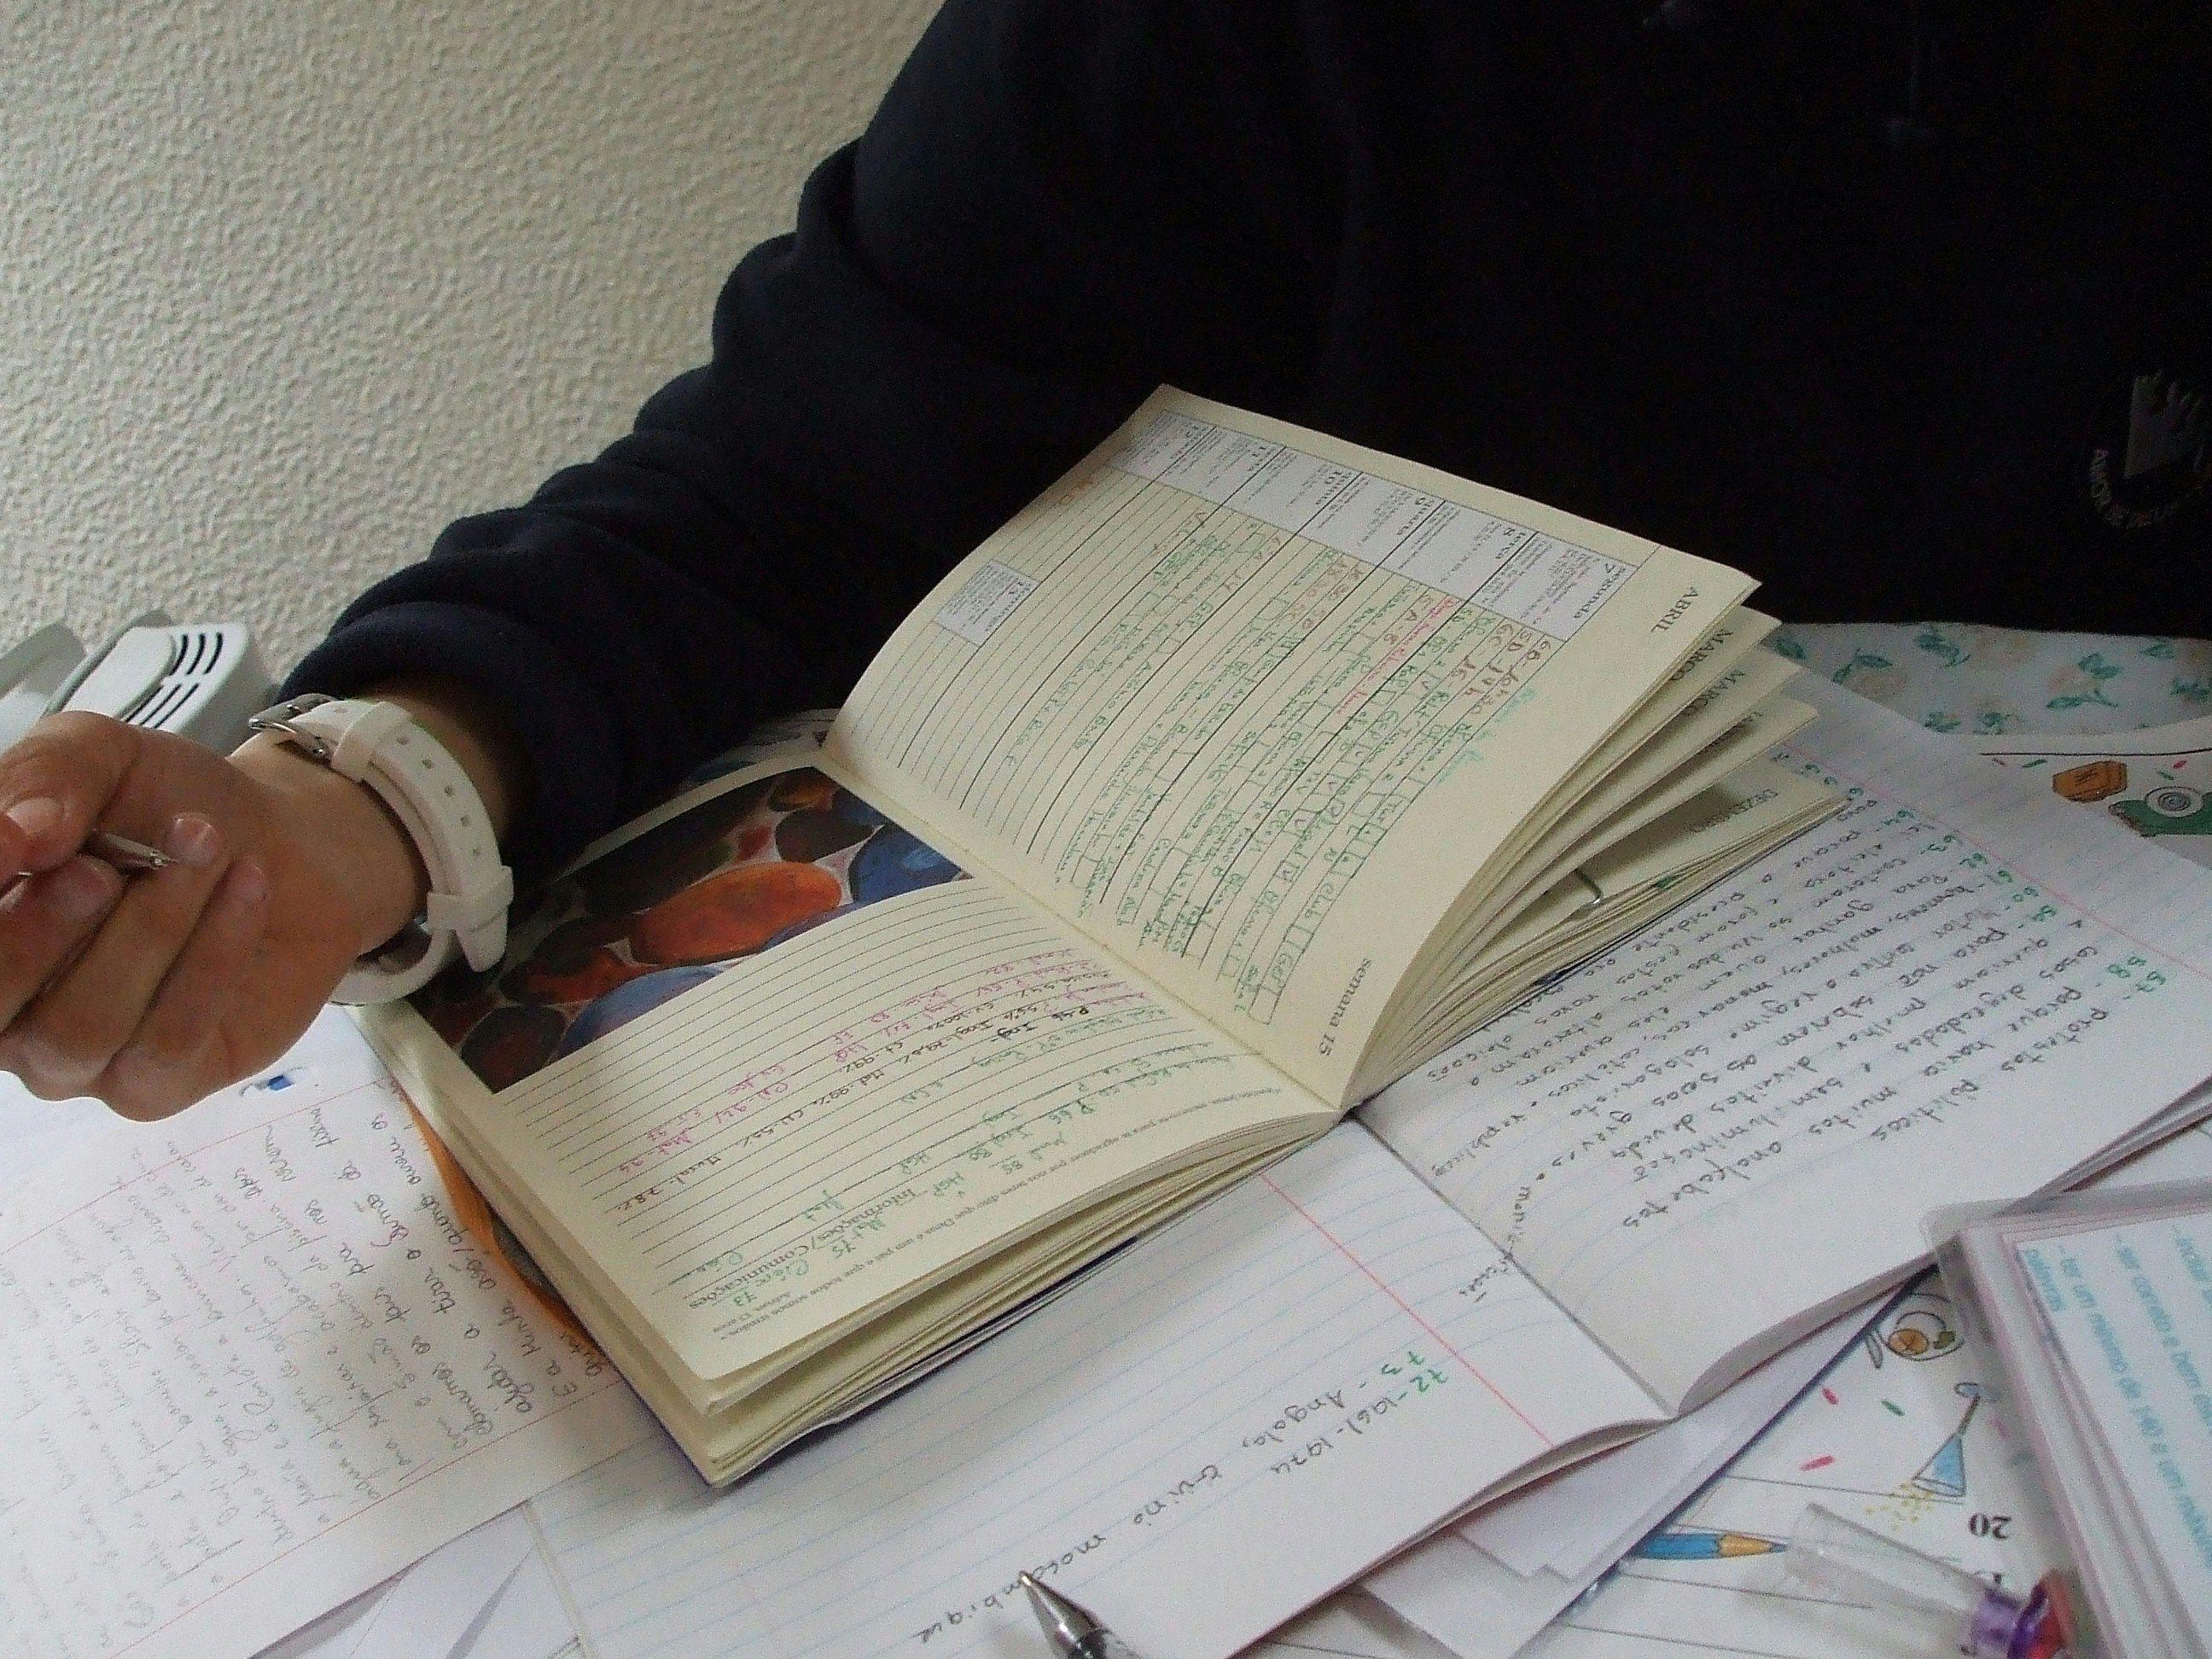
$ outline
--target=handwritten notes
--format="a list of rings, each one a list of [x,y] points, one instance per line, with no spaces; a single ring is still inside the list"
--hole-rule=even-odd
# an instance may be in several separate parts
[[[319,1082],[312,1089],[245,1089],[52,1165],[0,1212],[0,1655],[188,1655],[251,1651],[381,1580],[434,1545],[631,1443],[644,1415],[602,1359],[572,1341],[513,1288],[457,1222],[405,1107],[341,1016],[331,1014],[309,1039]]]
[[[703,1379],[769,1361],[835,1323],[1042,1218],[1206,1147],[1255,1133],[1287,1139],[1322,1111],[1261,1065],[1111,972],[1091,947],[978,882],[957,882],[893,897],[791,939],[489,1099],[459,1102],[547,1214],[559,1218]]]
[[[717,1494],[663,1446],[642,1447],[548,1494],[536,1505],[592,1643],[607,1656],[1000,1656],[1030,1652],[1036,1632],[1013,1581],[1025,1567],[1080,1595],[1153,1659],[1221,1659],[1459,1508],[1516,1467],[1601,1423],[1650,1413],[1650,1402],[1560,1312],[1510,1269],[1493,1278],[1498,1253],[1360,1128],[1350,1126],[1133,1246],[1030,1317],[890,1401]]]
[[[1076,917],[1109,916],[1133,944],[1200,963],[1265,1024],[1333,901],[1423,790],[1455,767],[1472,738],[1628,574],[1628,566],[1468,509],[1209,423],[1168,415],[1070,501],[1060,603],[1001,637],[986,661],[963,647],[990,640],[956,618],[972,608],[964,587],[939,618],[963,648],[916,635],[896,677],[927,732],[885,732],[961,812],[1049,872]],[[1394,565],[1440,517],[1495,550],[1463,594],[1442,590]],[[1497,599],[1521,596],[1539,623],[1517,621],[1470,597],[1510,566],[1520,574]],[[1177,672],[1181,653],[1203,648],[1206,673]],[[991,562],[969,580],[972,587],[1005,568]]]
[[[1937,1203],[2020,1194],[2058,1179],[2153,1120],[2212,1069],[2212,878],[2006,774],[1960,766],[1954,749],[1843,691],[1812,686],[1826,718],[1795,742],[1796,763],[1848,791],[1846,811],[1528,1004],[1374,1103],[1369,1119],[1498,1243],[1669,1401],[1686,1398],[1710,1369],[1778,1323],[1827,1310],[1920,1257],[1919,1218]]]
[[[1328,1099],[1340,1100],[1392,988],[1468,880],[1723,620],[1750,584],[1737,574],[1480,486],[1260,417],[1164,391],[1073,474],[993,535],[880,652],[832,729],[826,751],[873,795],[948,833],[973,866],[999,872]]]

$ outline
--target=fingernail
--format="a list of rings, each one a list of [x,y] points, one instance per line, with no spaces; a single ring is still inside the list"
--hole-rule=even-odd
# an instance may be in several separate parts
[[[44,879],[45,900],[57,915],[70,924],[91,921],[108,906],[119,889],[120,880],[103,865],[87,858],[75,858],[62,865]]]
[[[169,826],[161,849],[177,862],[191,866],[204,866],[214,862],[220,847],[220,835],[210,821],[195,813],[180,814]]]
[[[230,885],[233,903],[246,908],[257,910],[267,901],[269,888],[266,875],[257,860],[247,858],[234,865],[227,878]]]
[[[28,842],[34,843],[58,827],[64,817],[64,810],[59,801],[49,797],[36,797],[15,803],[6,810],[5,815],[21,833]]]

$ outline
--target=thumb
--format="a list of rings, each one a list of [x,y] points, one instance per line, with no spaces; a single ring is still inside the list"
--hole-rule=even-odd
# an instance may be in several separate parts
[[[0,881],[24,872],[52,869],[76,853],[137,755],[139,741],[136,729],[106,716],[74,711],[44,718],[0,757]]]

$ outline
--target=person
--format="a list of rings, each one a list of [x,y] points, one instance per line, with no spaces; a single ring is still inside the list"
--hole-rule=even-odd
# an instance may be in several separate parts
[[[2195,634],[2209,628],[2205,481],[2212,151],[2200,111],[2212,14],[2193,0],[950,0],[860,137],[812,173],[791,234],[747,254],[717,301],[711,361],[652,398],[627,436],[513,507],[454,523],[428,556],[361,598],[290,677],[290,690],[364,695],[405,708],[471,774],[523,880],[635,810],[764,712],[834,700],[900,617],[955,560],[1166,382],[1441,466],[1747,568],[1785,617],[1944,616],[2079,629]],[[266,737],[224,758],[106,720],[62,716],[0,759],[0,866],[29,872],[0,902],[0,1061],[42,1097],[92,1093],[134,1118],[160,1116],[274,1060],[360,955],[394,934],[424,902],[416,844],[369,791]],[[175,863],[125,881],[78,848],[93,825],[165,846]]]

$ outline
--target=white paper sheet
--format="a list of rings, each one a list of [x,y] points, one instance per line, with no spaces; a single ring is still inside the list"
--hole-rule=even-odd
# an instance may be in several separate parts
[[[256,1659],[359,1659],[362,1638],[395,1581],[389,1581],[324,1614],[261,1651]]]
[[[1939,1278],[1928,1274],[1790,1410],[1668,1524],[1674,1532],[1725,1531],[1783,1540],[1808,1502],[1820,1501],[1856,1522],[1972,1571],[2030,1582],[2053,1560],[2053,1542],[2039,1534],[2024,1484],[2036,1478],[2025,1442],[1998,1410],[1980,1407],[1983,1356],[1960,1332]],[[1753,1554],[1698,1560],[1647,1553],[1631,1557],[1525,1650],[1524,1659],[1675,1659],[1695,1651],[1771,1659],[1832,1659],[1839,1653],[1885,1653],[1881,1622],[1863,1612],[1824,1607],[1781,1595],[1774,1562]],[[2112,1187],[2212,1178],[2212,1133],[2201,1126],[2171,1139],[2105,1178]]]
[[[1465,1659],[1504,1659],[1519,1650],[1762,1431],[1848,1346],[1856,1341],[1865,1319],[1855,1315],[1796,1344],[1695,1412],[1638,1440],[1589,1460],[1482,1511],[1386,1564],[1363,1581],[1363,1589]]]
[[[264,1650],[258,1659],[550,1659],[574,1644],[574,1626],[540,1549],[526,1504],[521,1504],[432,1551],[394,1578]]]
[[[394,1581],[375,1612],[357,1633],[356,1652],[368,1659],[448,1659],[481,1624],[520,1565],[536,1554],[535,1538],[526,1511],[520,1505],[434,1550]]]
[[[1249,1650],[1241,1659],[1456,1659],[1450,1650],[1397,1617],[1390,1610],[1356,1589],[1344,1594],[1300,1618]]]
[[[1360,1115],[1667,1401],[1692,1399],[1783,1328],[1840,1315],[1926,1258],[1920,1218],[1939,1204],[2016,1198],[2073,1176],[2212,1075],[2212,879],[2206,872],[2052,798],[2031,779],[1964,759],[1956,746],[1843,690],[1815,682],[1799,688],[1824,718],[1790,742],[1786,755],[1846,792],[1845,810],[1547,990],[1368,1103]]]
[[[592,1641],[604,1656],[738,1655],[782,1659],[981,1655],[1034,1659],[1037,1632],[1012,1583],[1018,1570],[1038,1571],[1091,1605],[1149,1659],[1221,1659],[1467,1504],[1498,1477],[1592,1425],[1648,1412],[1649,1404],[1547,1301],[1491,1277],[1480,1300],[1457,1291],[1500,1262],[1494,1250],[1358,1127],[1349,1126],[1126,1251],[1058,1302],[870,1414],[715,1494],[662,1443],[641,1447],[541,1498],[535,1506]]]
[[[541,1552],[534,1547],[498,1594],[474,1632],[454,1650],[452,1659],[550,1659],[576,1646],[574,1625],[550,1568]]]
[[[1459,1525],[1460,1534],[1518,1573],[1544,1568],[1572,1575],[1596,1564],[1607,1565],[1723,1462],[1771,1422],[1856,1336],[1877,1310],[1870,1307],[1815,1334],[1771,1359],[1705,1406],[1643,1438],[1599,1455],[1479,1512]]]
[[[649,1420],[609,1367],[571,1341],[507,1282],[455,1221],[405,1107],[343,1015],[329,1014],[291,1061],[308,1079],[286,1088],[250,1085],[121,1140],[99,1134],[0,1203],[0,1654],[47,1659],[79,1655],[247,1655],[382,1581],[423,1552],[635,1440]]]

